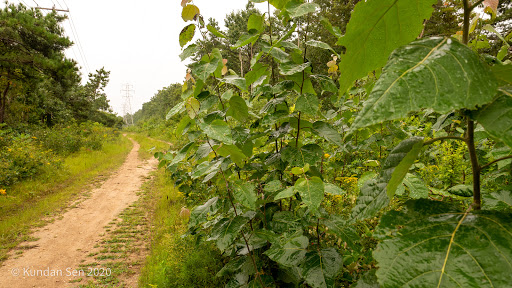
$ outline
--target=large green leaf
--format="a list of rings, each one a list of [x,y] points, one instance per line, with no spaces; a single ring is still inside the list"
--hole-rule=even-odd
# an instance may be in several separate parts
[[[247,87],[246,80],[245,78],[239,77],[235,75],[229,75],[231,76],[227,76],[220,80],[223,82],[237,86],[240,90],[245,91],[247,91]]]
[[[233,186],[234,196],[237,202],[246,207],[252,210],[256,210],[256,206],[257,196],[255,189],[256,189],[256,185],[252,183],[248,182],[244,182],[239,180],[233,182]]]
[[[304,94],[299,96],[297,99],[295,106],[295,110],[300,111],[313,116],[318,112],[320,103],[318,98],[317,96],[313,94],[306,93]]]
[[[333,248],[327,248],[319,251],[312,251],[307,253],[305,262],[301,266],[302,275],[306,283],[310,285],[313,288],[320,288],[333,287],[333,280],[339,273],[342,267],[342,259],[338,252]]]
[[[356,205],[353,209],[352,213],[352,217],[358,219],[364,219],[372,217],[383,208],[388,205],[390,199],[387,194],[390,181],[393,179],[393,187],[389,188],[394,194],[397,188],[402,182],[409,168],[417,157],[418,153],[417,149],[423,142],[423,138],[419,137],[413,137],[403,141],[396,146],[389,154],[382,166],[382,170],[377,178],[369,180],[362,185],[360,194],[357,200]]]
[[[171,165],[170,166],[178,163],[185,159],[190,149],[195,146],[195,142],[189,142],[189,143],[182,147],[180,150],[169,165]]]
[[[242,216],[236,216],[232,218],[223,218],[217,222],[213,228],[208,241],[215,240],[218,248],[222,251],[226,250],[235,240],[242,229],[249,220],[250,219]]]
[[[309,241],[306,236],[302,235],[302,231],[299,231],[289,236],[288,233],[286,233],[277,239],[272,245],[264,254],[274,261],[282,265],[287,266],[293,266],[297,265],[302,262],[306,255],[306,249],[309,245]]]
[[[408,173],[403,180],[404,185],[408,187],[409,189],[409,196],[413,199],[428,198],[429,194],[429,190],[428,188],[422,180],[418,177],[412,174]]]
[[[309,144],[302,146],[299,150],[293,147],[287,146],[281,150],[281,159],[286,162],[287,162],[293,167],[304,167],[307,163],[311,166],[315,166],[317,162],[321,160],[323,155],[323,151],[321,147],[316,144]]]
[[[423,28],[423,19],[429,19],[433,11],[432,5],[436,4],[438,0],[370,0],[368,1],[360,1],[353,10],[350,21],[347,26],[345,36],[341,38],[338,44],[345,46],[347,50],[340,63],[340,91],[343,93],[349,89],[356,80],[365,76],[370,72],[385,65],[389,55],[393,50],[414,40],[419,35]]]
[[[236,145],[227,145],[223,144],[222,146],[217,149],[217,153],[222,156],[225,157],[230,157],[230,158],[238,167],[242,168],[246,165],[244,161],[248,158]]]
[[[343,146],[341,135],[329,124],[325,122],[321,121],[316,121],[313,125],[312,129],[314,133],[322,137],[328,141],[334,144],[339,146]]]
[[[488,194],[484,194],[484,208],[486,209],[499,210],[512,209],[512,193],[509,191],[501,190],[503,191],[498,191]]]
[[[226,36],[220,32],[213,26],[209,24],[207,26],[208,31],[209,31],[214,35],[221,38],[226,38]]]
[[[356,243],[359,241],[360,237],[354,227],[341,217],[336,215],[330,214],[327,218],[322,220],[322,224],[326,226],[328,229],[327,231],[334,234],[340,238],[341,238],[343,242],[347,243],[347,246],[353,249],[356,247]]]
[[[185,104],[185,102],[180,102],[180,103],[176,105],[170,110],[166,116],[166,120],[168,120],[184,110]]]
[[[475,118],[485,129],[490,135],[504,142],[510,147],[512,147],[512,97],[505,95],[501,95],[493,102],[485,106],[480,110],[475,113]]]
[[[213,73],[216,71],[222,59],[221,59],[217,57],[212,58],[214,59],[209,59],[205,61],[198,62],[192,65],[192,73],[198,77],[198,79],[202,80],[202,82],[206,82],[207,78]]]
[[[238,96],[232,96],[229,101],[230,107],[227,112],[227,116],[231,116],[239,121],[243,122],[244,121],[249,117],[249,112],[248,107],[244,99]]]
[[[472,109],[479,105],[483,105],[491,102],[496,93],[497,83],[489,69],[481,63],[479,57],[468,47],[453,39],[435,37],[414,42],[393,52],[388,63],[365,104],[363,109],[354,122],[351,131],[356,129],[390,120],[402,118],[411,112],[429,108],[441,114],[460,109]]]
[[[297,64],[296,64],[292,62],[287,62],[289,63],[284,63],[279,66],[279,69],[282,75],[292,75],[303,71],[311,65],[311,63]]]
[[[408,202],[402,210],[389,212],[384,215],[379,226],[378,234],[384,236],[374,253],[374,257],[378,262],[377,276],[382,287],[509,287],[512,280],[512,214],[484,211],[476,213],[453,210],[453,204],[437,202],[422,199]]]
[[[295,183],[294,187],[296,192],[298,192],[301,197],[303,202],[313,211],[317,211],[324,197],[324,184],[322,180],[318,177],[313,177],[309,179],[305,178],[301,178]]]
[[[500,82],[501,85],[512,85],[512,64],[507,64],[509,65],[496,65],[491,67],[492,70],[495,76]]]
[[[226,144],[233,144],[233,140],[231,136],[231,130],[227,123],[221,120],[215,120],[210,123],[200,123],[199,125],[200,129],[204,131],[209,137],[222,142]]]
[[[260,33],[264,31],[265,26],[264,25],[264,17],[263,15],[253,14],[248,18],[247,28],[249,32],[254,29],[255,30]]]
[[[187,46],[179,56],[182,62],[183,61],[190,57],[199,51],[199,47],[195,44],[190,44],[192,45]]]
[[[189,227],[193,227],[199,224],[207,221],[208,217],[208,216],[212,216],[214,214],[218,211],[217,202],[219,198],[218,197],[214,197],[205,202],[203,205],[200,205],[194,208],[191,212],[189,223]]]
[[[200,102],[196,99],[192,97],[190,97],[190,98],[186,100],[185,105],[187,112],[190,118],[191,119],[195,119],[198,114],[199,114],[200,110]]]
[[[387,190],[387,194],[389,198],[393,197],[397,188],[402,182],[412,164],[415,162],[423,146],[424,141],[422,137],[415,137],[402,141],[393,151],[390,157],[396,157],[397,160],[400,160],[399,164],[393,169],[390,180],[388,181]]]
[[[319,9],[319,5],[315,3],[302,3],[294,1],[290,1],[286,7],[286,9],[288,12],[291,18],[295,18],[303,16],[307,14],[315,12],[318,7]]]

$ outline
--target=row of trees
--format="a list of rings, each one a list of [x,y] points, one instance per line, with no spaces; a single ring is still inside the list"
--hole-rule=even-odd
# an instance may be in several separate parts
[[[102,68],[88,75],[89,81],[84,85],[80,84],[82,80],[77,63],[73,60],[66,58],[64,52],[74,44],[65,35],[61,24],[67,17],[58,14],[54,11],[45,15],[38,9],[29,9],[22,4],[16,5],[7,3],[0,13],[0,122],[12,126],[23,124],[44,124],[48,126],[69,121],[73,119],[80,122],[89,120],[112,126],[122,123],[122,119],[113,114],[104,90],[109,80],[109,72]]]

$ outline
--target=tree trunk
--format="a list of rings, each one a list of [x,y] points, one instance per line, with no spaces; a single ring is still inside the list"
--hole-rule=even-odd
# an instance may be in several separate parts
[[[0,103],[0,124],[3,124],[5,121],[5,113],[7,100],[7,96],[10,86],[9,82],[8,82],[5,89],[2,94],[1,96]]]

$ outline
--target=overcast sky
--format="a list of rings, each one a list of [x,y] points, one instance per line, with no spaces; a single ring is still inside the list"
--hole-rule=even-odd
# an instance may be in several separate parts
[[[23,3],[31,7],[38,5],[44,7],[69,8],[71,19],[65,21],[64,26],[67,35],[75,44],[73,48],[67,51],[68,57],[78,61],[85,79],[87,74],[103,67],[107,70],[111,71],[109,84],[106,90],[111,106],[121,116],[123,112],[123,100],[121,96],[121,88],[124,83],[130,83],[134,89],[134,97],[132,103],[132,113],[141,108],[143,103],[148,102],[157,91],[173,83],[182,82],[185,76],[185,67],[179,58],[181,49],[179,45],[178,36],[181,30],[186,24],[181,18],[181,0],[149,0],[141,1],[129,0],[121,1],[85,0],[9,0],[10,3]],[[205,20],[213,16],[223,27],[225,15],[234,10],[239,10],[245,7],[247,0],[194,0],[195,5],[199,7]],[[78,45],[79,39],[84,57],[82,57]],[[257,7],[265,8],[264,4],[257,4]],[[75,31],[73,31],[71,23],[74,24]],[[1,7],[5,6],[2,1]]]

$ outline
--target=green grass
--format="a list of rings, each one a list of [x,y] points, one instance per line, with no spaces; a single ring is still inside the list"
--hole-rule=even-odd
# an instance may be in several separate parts
[[[21,241],[32,240],[28,237],[31,228],[43,225],[67,208],[71,202],[77,200],[91,190],[91,186],[99,184],[102,180],[107,178],[110,173],[121,166],[132,147],[132,142],[122,136],[119,141],[114,143],[106,143],[101,151],[91,151],[83,150],[64,159],[62,167],[57,171],[48,171],[30,180],[26,180],[11,187],[7,191],[7,195],[2,197],[0,203],[0,261],[5,260],[9,251],[18,245]]]
[[[215,277],[216,272],[220,270],[224,265],[218,251],[209,243],[202,243],[197,247],[193,238],[182,238],[181,236],[187,229],[187,221],[179,217],[179,213],[185,201],[163,169],[159,169],[155,174],[154,180],[146,187],[152,194],[154,212],[150,220],[153,227],[151,235],[151,250],[139,279],[139,287],[177,287],[224,287],[225,283],[223,279]]]
[[[131,133],[127,136],[133,139],[141,145],[139,152],[139,158],[146,160],[154,157],[154,153],[168,150],[170,145],[162,141],[157,140],[146,137],[140,134]]]

